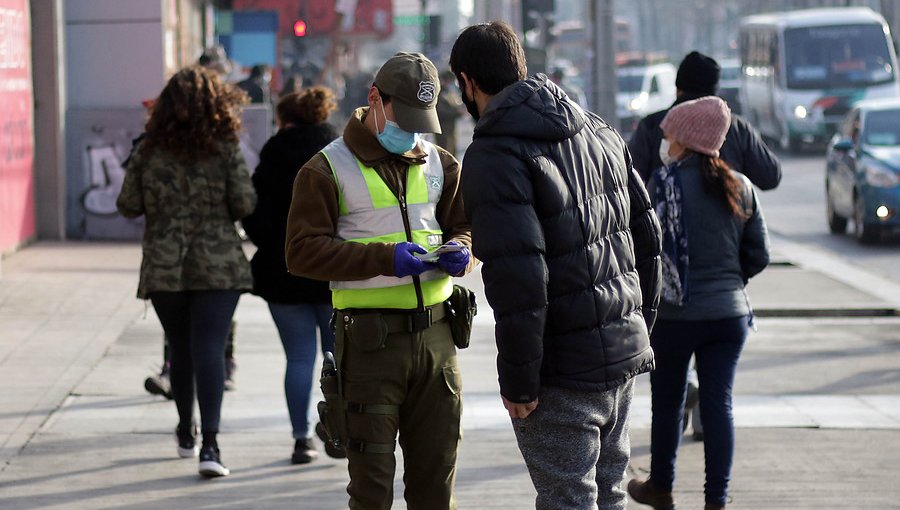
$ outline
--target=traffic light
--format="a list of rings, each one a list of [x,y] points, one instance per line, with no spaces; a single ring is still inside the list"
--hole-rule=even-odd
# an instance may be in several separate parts
[[[307,34],[307,23],[302,19],[298,19],[293,26],[293,32],[296,37],[305,37]]]

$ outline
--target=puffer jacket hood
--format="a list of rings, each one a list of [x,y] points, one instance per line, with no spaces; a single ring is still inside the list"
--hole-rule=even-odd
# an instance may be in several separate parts
[[[654,367],[648,332],[655,318],[660,286],[660,228],[641,179],[634,171],[623,138],[597,115],[583,110],[542,74],[509,85],[490,100],[477,125],[463,164],[462,181],[465,209],[472,226],[474,256],[484,263],[482,271],[486,296],[494,314],[500,394],[514,403],[534,402],[542,386],[554,386],[589,392],[607,391]]]
[[[492,99],[475,127],[474,135],[508,136],[551,141],[559,141],[572,137],[584,127],[586,121],[584,111],[573,101],[568,100],[564,92],[544,75],[539,73],[531,78],[518,82],[504,89]]]

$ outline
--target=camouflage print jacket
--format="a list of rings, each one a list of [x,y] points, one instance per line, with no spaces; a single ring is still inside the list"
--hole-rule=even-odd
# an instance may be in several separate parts
[[[246,165],[237,144],[224,146],[218,155],[200,161],[186,162],[160,151],[150,153],[139,146],[131,159],[117,204],[118,210],[126,217],[146,216],[138,298],[146,299],[151,292],[219,289],[250,290],[252,286],[249,265],[242,249],[242,243],[233,223],[254,211],[256,197]]]

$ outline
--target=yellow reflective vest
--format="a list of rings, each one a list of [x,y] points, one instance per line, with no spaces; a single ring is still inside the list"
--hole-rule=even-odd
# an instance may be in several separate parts
[[[340,137],[322,150],[334,175],[339,191],[339,216],[335,237],[341,241],[363,243],[379,242],[394,243],[412,241],[430,250],[442,245],[443,233],[436,217],[436,206],[442,194],[444,173],[436,147],[429,142],[420,141],[427,153],[425,164],[409,166],[405,194],[399,200],[374,169],[366,166],[355,157]],[[418,305],[413,278],[380,275],[366,280],[330,282],[333,306],[337,309],[358,308],[382,308],[415,309]],[[445,301],[452,293],[452,283],[449,275],[438,268],[419,275],[425,307]],[[408,236],[405,221],[410,225]]]

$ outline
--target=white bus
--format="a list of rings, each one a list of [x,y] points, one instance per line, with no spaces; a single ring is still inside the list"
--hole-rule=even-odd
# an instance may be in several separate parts
[[[751,16],[742,19],[739,39],[742,69],[740,99],[743,114],[768,138],[778,141],[783,148],[797,148],[806,143],[827,141],[834,133],[838,124],[857,100],[900,96],[896,55],[887,25],[883,17],[867,7],[812,9]]]

